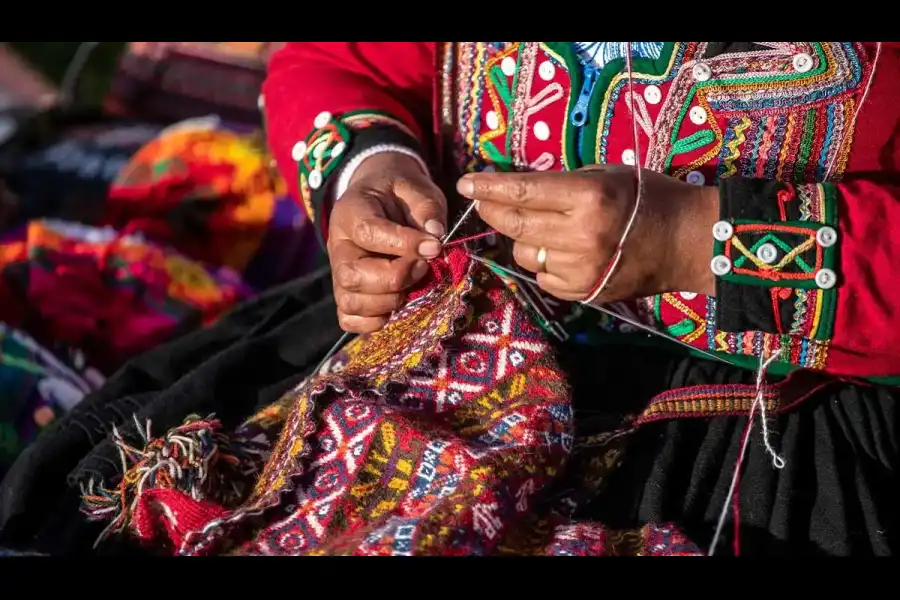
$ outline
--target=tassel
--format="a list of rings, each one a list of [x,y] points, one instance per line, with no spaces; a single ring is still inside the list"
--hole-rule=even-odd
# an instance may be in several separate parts
[[[127,443],[114,426],[113,439],[119,451],[123,473],[118,485],[112,488],[99,487],[92,478],[86,485],[82,484],[82,511],[91,521],[108,521],[95,546],[112,534],[128,530],[144,542],[152,541],[165,530],[169,535],[169,541],[177,544],[192,525],[178,520],[200,521],[204,518],[214,518],[225,512],[225,507],[235,505],[243,499],[268,457],[268,445],[256,440],[233,439],[221,432],[221,422],[212,415],[204,418],[192,414],[161,438],[150,439],[150,422],[143,429],[134,417],[145,446],[141,450]],[[165,526],[164,530],[152,524],[161,520]]]

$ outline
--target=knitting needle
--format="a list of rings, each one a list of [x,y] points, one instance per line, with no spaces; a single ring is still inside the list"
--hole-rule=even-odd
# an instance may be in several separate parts
[[[730,365],[728,361],[716,355],[686,343],[673,337],[667,335],[639,322],[621,314],[603,307],[584,302],[579,303],[612,317],[620,320],[648,334],[657,336],[676,343],[695,352],[699,353],[707,357]],[[538,286],[538,282],[535,279],[514,270],[506,268],[494,262],[474,255],[470,255],[472,259],[487,265],[498,269],[511,276],[533,284]]]
[[[314,375],[318,374],[327,361],[348,341],[351,336],[350,332],[344,332],[331,349],[327,352],[322,360],[312,373]],[[453,236],[475,207],[475,203],[473,201],[450,231],[440,240],[442,244],[449,240]]]
[[[444,244],[453,236],[462,224],[468,217],[475,208],[475,202],[472,202],[457,221],[450,231],[439,241]]]

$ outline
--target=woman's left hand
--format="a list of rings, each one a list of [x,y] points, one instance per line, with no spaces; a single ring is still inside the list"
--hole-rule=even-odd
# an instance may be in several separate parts
[[[633,167],[610,165],[565,172],[503,173],[481,173],[465,175],[458,182],[458,192],[476,201],[478,213],[487,224],[515,241],[513,255],[518,264],[536,274],[539,286],[552,295],[563,300],[580,301],[590,296],[604,275],[635,205],[636,179]],[[604,291],[594,300],[599,304],[675,291],[687,291],[714,295],[715,282],[709,266],[712,255],[712,228],[718,216],[718,190],[714,187],[698,187],[655,172],[644,170],[641,206],[617,267]]]

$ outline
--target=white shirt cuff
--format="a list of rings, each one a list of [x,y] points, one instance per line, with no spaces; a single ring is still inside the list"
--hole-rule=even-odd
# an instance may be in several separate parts
[[[421,157],[414,151],[404,146],[392,144],[380,144],[368,148],[355,156],[342,167],[334,190],[334,195],[335,201],[339,200],[346,191],[354,174],[361,164],[367,159],[377,154],[388,152],[395,152],[414,158],[421,166],[425,175],[429,172],[427,166]]]

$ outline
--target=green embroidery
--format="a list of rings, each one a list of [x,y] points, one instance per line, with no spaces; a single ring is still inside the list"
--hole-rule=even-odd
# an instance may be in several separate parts
[[[680,139],[673,144],[669,156],[673,156],[690,152],[709,144],[715,141],[715,135],[712,130],[707,129],[696,132],[685,138]]]
[[[674,337],[681,337],[694,331],[696,327],[694,322],[691,319],[687,318],[678,323],[670,326],[667,328],[667,332]]]

